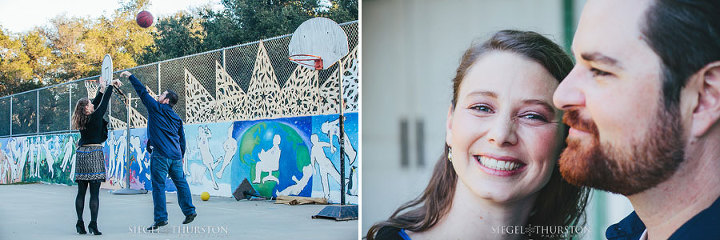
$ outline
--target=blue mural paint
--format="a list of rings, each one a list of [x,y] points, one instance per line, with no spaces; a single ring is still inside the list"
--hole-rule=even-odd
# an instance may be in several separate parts
[[[252,121],[239,121],[234,123],[234,130],[238,137],[238,153],[237,160],[233,164],[233,174],[232,185],[234,189],[246,178],[261,195],[268,197],[277,196],[277,192],[284,190],[291,186],[302,187],[296,191],[295,196],[310,196],[311,190],[311,185],[297,186],[298,181],[303,177],[303,167],[309,165],[309,147],[307,143],[309,139],[308,134],[311,130],[311,117],[292,118]]]
[[[357,203],[357,194],[351,186],[357,186],[356,177],[351,174],[357,167],[358,113],[346,113],[345,117],[346,149],[346,182],[339,178],[340,166],[338,115],[327,115],[248,121],[184,125],[187,144],[184,166],[187,179],[192,193],[197,195],[206,191],[215,196],[230,196],[234,190],[245,178],[264,196],[271,197],[282,195],[313,197],[327,197],[330,203],[338,203],[340,198],[340,185],[342,181],[348,188],[346,192],[347,203]],[[9,162],[22,165],[14,168],[21,175],[16,179],[12,179],[13,171],[0,169],[0,177],[5,176],[5,183],[37,181],[72,185],[73,157],[79,133],[57,135],[5,138],[0,138],[0,148],[7,156],[5,161],[0,155],[0,167],[8,168]],[[126,146],[129,150],[130,188],[152,190],[150,178],[150,155],[146,150],[147,140],[146,129],[131,129],[129,144],[124,130],[113,130],[103,147],[109,179],[103,187],[116,188],[124,187],[126,174],[125,162]],[[166,181],[166,191],[177,191],[169,177]],[[49,171],[46,151],[50,153],[53,172]],[[68,149],[72,154],[65,156]],[[42,144],[47,144],[47,150]]]
[[[190,186],[192,192],[196,192],[200,193],[206,191],[212,195],[219,196],[230,196],[232,191],[230,185],[232,161],[237,152],[237,143],[236,139],[232,137],[233,127],[233,123],[226,123],[200,124],[185,125],[185,131],[187,146],[185,156],[186,161],[184,167],[186,174],[186,178]]]

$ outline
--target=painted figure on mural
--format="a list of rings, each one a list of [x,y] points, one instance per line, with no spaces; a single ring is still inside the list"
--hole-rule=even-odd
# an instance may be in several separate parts
[[[16,173],[16,179],[19,180],[23,178],[24,172],[26,165],[28,165],[29,169],[32,169],[32,165],[28,164],[28,160],[30,159],[30,146],[28,138],[22,138],[23,140],[18,143],[19,147],[19,151],[15,153],[21,153],[16,155],[17,158],[16,163],[18,171]]]
[[[115,176],[114,174],[116,166],[115,162],[116,160],[116,147],[115,149],[116,141],[114,131],[109,131],[108,135],[108,139],[106,140],[105,144],[108,148],[107,163],[108,168],[107,171],[108,178],[113,182],[115,181],[113,176]]]
[[[209,173],[212,184],[213,189],[220,190],[218,185],[214,174],[213,173],[219,162],[215,160],[210,150],[209,140],[212,136],[212,132],[210,130],[207,126],[199,126],[197,139],[198,143],[198,147],[203,164],[205,167],[207,172]],[[197,175],[193,177],[198,177]]]
[[[255,170],[256,175],[253,183],[263,183],[267,181],[271,181],[280,182],[276,177],[272,175],[272,172],[278,171],[279,167],[279,162],[280,158],[281,150],[279,146],[282,138],[278,135],[274,135],[273,140],[273,146],[266,151],[263,148],[258,155],[259,162],[256,163]],[[261,174],[264,172],[268,172],[268,176],[264,177],[261,182]]]
[[[40,178],[41,176],[41,167],[42,159],[41,161],[42,154],[42,150],[41,141],[42,137],[35,137],[33,138],[34,142],[33,141],[34,149],[34,154],[35,166],[36,170],[35,171],[36,177]]]
[[[8,143],[8,147],[13,156],[12,158],[14,163],[11,167],[13,170],[12,175],[13,181],[19,181],[22,177],[29,153],[29,144],[24,140],[28,138],[14,138]],[[19,141],[18,139],[23,139]]]
[[[137,174],[139,175],[141,174],[145,174],[146,179],[150,179],[150,175],[148,170],[150,162],[146,160],[147,151],[146,149],[141,147],[140,140],[140,138],[136,136],[131,136],[130,139],[130,151],[135,152],[136,154],[136,160],[138,164],[138,170]]]
[[[217,174],[217,178],[222,178],[225,169],[232,161],[232,160],[236,153],[237,149],[237,142],[233,136],[233,126],[229,126],[227,134],[227,137],[223,144],[224,155],[223,156],[223,162],[221,167],[218,173]]]
[[[11,138],[7,143],[4,149],[5,150],[9,171],[9,175],[10,181],[7,183],[11,183],[13,182],[15,178],[14,179],[17,169],[17,163],[15,155],[13,152],[14,148],[15,140],[14,138]]]
[[[311,144],[312,144],[310,156],[311,158],[311,162],[310,166],[314,166],[316,163],[321,179],[324,198],[329,199],[330,197],[330,192],[328,176],[332,178],[332,179],[340,184],[341,182],[341,178],[339,172],[335,167],[331,161],[325,154],[323,147],[330,147],[332,153],[332,144],[325,142],[320,141],[316,133],[311,136]]]
[[[114,160],[115,168],[115,172],[111,174],[115,178],[115,182],[121,187],[125,187],[125,178],[124,173],[125,175],[126,149],[127,147],[126,132],[121,130],[122,134],[117,139],[114,146],[115,152]]]
[[[190,164],[186,164],[188,165],[188,172],[189,173],[185,175],[188,175],[190,179],[190,184],[197,185],[202,185],[204,181],[204,175],[207,171],[207,169],[204,165],[193,163]]]
[[[0,146],[0,184],[6,184],[11,182],[10,177],[11,172],[10,171],[10,162],[7,155],[6,155],[4,150],[2,150],[2,146]]]
[[[300,194],[307,185],[309,181],[313,174],[314,169],[312,164],[304,166],[302,170],[302,176],[299,181],[296,176],[292,176],[292,180],[296,183],[292,185],[281,191],[276,191],[276,196],[287,196]]]
[[[334,135],[337,140],[339,145],[340,128],[339,127],[339,120],[335,120],[322,123],[321,127],[321,131],[327,135],[331,139],[331,143]],[[352,165],[356,159],[357,153],[355,149],[352,145],[350,139],[345,132],[343,138],[343,150],[345,155],[350,161],[347,165]],[[335,149],[334,145],[331,145],[331,151],[335,153]]]
[[[53,142],[53,138],[49,141],[47,140],[47,136],[44,137],[41,137],[43,142],[42,143],[42,149],[44,153],[45,162],[47,163],[48,171],[50,174],[50,179],[54,178],[54,171],[53,167],[55,159],[55,155],[51,153],[50,146],[51,142]],[[55,140],[57,139],[57,136],[54,136]]]
[[[37,160],[37,147],[34,141],[36,139],[34,138],[27,138],[28,140],[29,151],[28,152],[28,162],[30,167],[29,171],[30,177],[38,177],[39,175],[39,166],[40,165],[36,164]]]
[[[350,172],[350,176],[348,177],[347,192],[348,195],[357,196],[358,194],[359,189],[358,174],[358,168],[355,166],[351,166]]]
[[[75,157],[74,144],[74,139],[72,135],[68,135],[62,151],[63,151],[63,161],[61,165],[61,171],[64,172],[66,167],[69,166],[71,171],[69,176],[71,181],[74,181],[75,167],[76,161]]]

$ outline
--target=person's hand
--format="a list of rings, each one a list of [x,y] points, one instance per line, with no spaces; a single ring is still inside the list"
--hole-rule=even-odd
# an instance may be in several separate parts
[[[123,78],[127,78],[133,74],[128,71],[122,71],[124,72],[120,73],[120,77]]]
[[[104,79],[101,77],[100,77],[97,82],[98,82],[99,89],[102,93],[103,91],[104,93],[106,86]]]
[[[123,85],[122,82],[121,83],[119,79],[114,79],[116,80],[113,80],[111,84],[117,88],[121,87]]]

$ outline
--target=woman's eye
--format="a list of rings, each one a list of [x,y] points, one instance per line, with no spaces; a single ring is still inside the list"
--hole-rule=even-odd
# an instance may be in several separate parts
[[[612,75],[611,73],[600,70],[596,68],[591,68],[590,70],[593,76],[593,77],[602,76],[607,76]]]
[[[546,122],[548,122],[547,118],[539,114],[531,113],[523,115],[522,114],[521,118],[531,120]]]
[[[475,110],[489,113],[493,113],[493,111],[489,106],[485,105],[474,105],[476,106],[472,106],[471,109]]]

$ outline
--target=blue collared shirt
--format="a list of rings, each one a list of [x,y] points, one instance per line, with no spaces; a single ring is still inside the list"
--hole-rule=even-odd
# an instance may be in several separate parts
[[[161,104],[150,95],[144,85],[132,74],[129,79],[142,102],[148,111],[148,121],[147,125],[148,145],[153,146],[153,151],[167,158],[175,160],[182,159],[185,152],[186,145],[182,120],[168,104]]]
[[[669,240],[700,239],[720,239],[720,197],[710,206],[696,215],[686,222],[669,237]],[[619,222],[609,227],[606,231],[606,238],[610,240],[639,240],[646,227],[634,211],[631,214]]]

